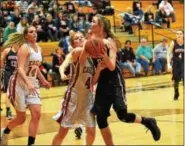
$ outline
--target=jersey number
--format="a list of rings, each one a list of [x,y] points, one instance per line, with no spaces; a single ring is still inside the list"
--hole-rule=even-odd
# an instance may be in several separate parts
[[[29,76],[34,77],[36,73],[37,69],[38,68],[34,68],[30,67],[28,69],[27,76]]]
[[[86,83],[85,84],[88,90],[89,89],[91,88],[91,77],[88,77]]]

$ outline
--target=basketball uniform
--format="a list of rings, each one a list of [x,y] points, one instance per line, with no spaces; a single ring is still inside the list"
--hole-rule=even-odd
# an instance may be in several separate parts
[[[173,61],[172,66],[172,72],[173,76],[172,79],[176,81],[181,81],[179,80],[184,79],[184,44],[181,46],[178,44],[176,40],[174,42],[173,54],[172,63]]]
[[[122,75],[121,70],[119,67],[119,63],[117,58],[116,62],[116,66],[115,70],[111,71],[107,68],[103,69],[100,74],[96,90],[95,96],[95,100],[94,105],[91,111],[92,113],[97,114],[101,116],[110,116],[110,112],[109,112],[112,105],[115,111],[119,111],[121,109],[126,109],[127,107],[126,94],[125,87],[125,83]],[[95,65],[99,63],[98,62],[102,60],[102,58],[97,58],[99,59],[94,60]],[[107,53],[109,56],[109,49],[107,49]]]
[[[17,56],[16,52],[14,52],[11,48],[7,55],[5,59],[5,62],[4,67],[2,73],[2,80],[1,78],[2,85],[1,87],[3,92],[5,93],[7,92],[8,84],[10,77],[13,73],[14,72],[17,65]]]
[[[27,42],[27,46],[30,50],[30,54],[26,62],[25,63],[24,69],[29,80],[32,85],[34,85],[35,88],[37,92],[35,95],[30,94],[27,86],[23,80],[21,76],[18,72],[15,72],[15,74],[11,76],[9,83],[8,90],[8,94],[11,102],[15,109],[22,112],[25,112],[28,105],[33,104],[41,104],[39,89],[39,82],[37,78],[37,72],[42,61],[42,58],[40,50],[37,51],[39,52],[35,52],[33,48]]]
[[[92,79],[95,72],[95,68],[93,63],[91,59],[89,57],[86,61],[84,66],[80,65],[80,63],[79,62],[71,64],[71,74],[72,76],[70,80],[69,84],[62,102],[62,107],[59,113],[52,118],[54,119],[64,127],[73,127],[75,123],[76,124],[81,124],[88,127],[94,127],[95,125],[95,120],[93,116],[90,111],[92,108],[94,101],[92,90]]]

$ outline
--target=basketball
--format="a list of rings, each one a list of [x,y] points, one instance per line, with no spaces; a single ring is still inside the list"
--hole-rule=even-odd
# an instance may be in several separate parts
[[[90,57],[94,58],[98,58],[99,57],[103,54],[104,54],[105,50],[104,42],[103,39],[101,39],[96,37],[92,37],[88,39],[85,44],[85,50],[90,56]]]

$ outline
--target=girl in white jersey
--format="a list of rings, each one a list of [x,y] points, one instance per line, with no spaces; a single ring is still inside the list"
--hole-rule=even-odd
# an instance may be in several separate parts
[[[16,117],[10,121],[5,129],[2,129],[1,140],[1,145],[7,145],[8,137],[8,135],[12,129],[19,125],[23,124],[26,118],[26,108],[28,107],[31,113],[31,118],[29,126],[29,130],[28,145],[30,145],[34,144],[35,139],[38,127],[41,114],[41,103],[39,91],[38,92],[39,87],[39,83],[37,79],[38,78],[39,79],[41,84],[47,88],[50,88],[50,85],[45,79],[42,75],[39,69],[39,66],[42,60],[40,47],[38,46],[36,42],[37,38],[36,28],[32,26],[28,26],[30,27],[25,28],[23,34],[15,36],[20,40],[25,40],[25,42],[19,49],[17,53],[17,72],[13,75],[11,77],[9,83],[8,92],[9,90],[9,96],[10,100],[16,111]]]
[[[60,128],[58,132],[55,136],[53,140],[52,145],[60,145],[67,134],[70,127],[77,123],[86,126],[86,134],[87,132],[86,141],[86,145],[92,145],[94,141],[95,135],[95,122],[94,115],[91,114],[90,111],[92,107],[94,100],[92,91],[92,87],[94,80],[93,76],[97,74],[97,71],[95,74],[95,69],[92,61],[89,57],[81,66],[79,63],[79,58],[83,48],[84,38],[83,34],[79,32],[72,34],[71,40],[71,44],[75,49],[65,58],[69,61],[71,58],[71,79],[63,100],[61,109],[59,113],[55,117],[57,121],[60,125]],[[61,71],[60,70],[62,78],[66,78],[65,77],[63,69],[65,68],[66,62],[64,61],[63,65],[60,67]],[[103,67],[103,65],[99,66],[98,70],[100,73],[100,71]]]

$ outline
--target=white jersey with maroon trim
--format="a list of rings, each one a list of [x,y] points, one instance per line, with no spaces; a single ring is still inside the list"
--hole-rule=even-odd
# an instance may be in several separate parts
[[[65,93],[65,94],[64,98],[62,102],[62,106],[61,111],[53,118],[56,120],[63,126],[66,127],[72,127],[75,123],[82,124],[89,127],[93,127],[95,126],[95,122],[93,117],[90,111],[93,105],[94,101],[92,90],[92,79],[95,72],[95,68],[93,63],[91,59],[89,57],[86,61],[84,66],[81,65],[77,62],[76,64],[72,64],[71,67],[71,73],[72,77],[70,81],[69,85]]]

